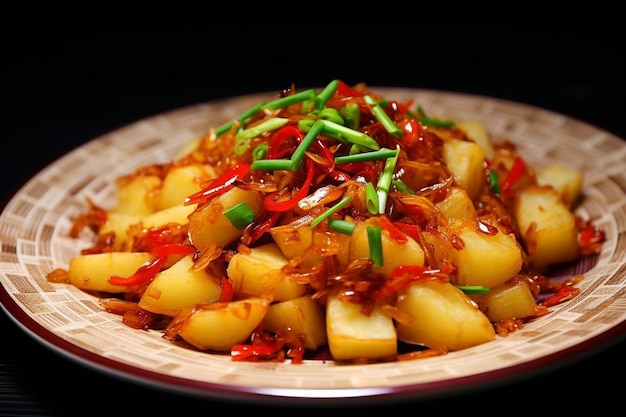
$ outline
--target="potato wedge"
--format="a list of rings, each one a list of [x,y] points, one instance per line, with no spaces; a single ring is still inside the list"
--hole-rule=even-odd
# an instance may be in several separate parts
[[[339,361],[360,359],[371,360],[390,358],[397,354],[397,342],[396,331],[391,316],[385,313],[379,305],[367,316],[363,311],[363,306],[349,301],[342,301],[337,294],[328,296],[326,308],[326,323],[329,348],[334,359]]]
[[[270,303],[268,299],[255,297],[247,299],[224,303],[203,304],[192,308],[191,315],[188,310],[183,310],[180,315],[189,315],[182,324],[178,334],[188,343],[201,350],[208,350],[222,352],[227,352],[235,345],[245,342],[250,336],[252,332],[262,321],[268,310]]]
[[[294,333],[305,336],[305,349],[314,350],[326,344],[327,343],[326,320],[325,309],[320,303],[312,299],[310,295],[305,295],[292,299],[275,303],[270,306],[266,315],[263,321],[265,330],[275,332],[282,328],[290,328]]]
[[[216,262],[212,262],[204,269],[192,270],[193,262],[193,255],[191,254],[182,258],[170,267],[157,273],[146,289],[138,303],[139,307],[151,312],[174,317],[184,309],[199,304],[211,303],[219,300],[221,293],[221,279],[225,272],[223,264]]]
[[[396,304],[398,309],[414,318],[411,323],[396,323],[398,340],[408,343],[422,345],[432,348],[444,346],[453,351],[467,348],[491,341],[495,338],[495,329],[487,317],[470,298],[452,284],[435,280],[425,280],[412,284],[405,293],[400,296]]]
[[[127,286],[112,285],[108,281],[111,276],[115,276],[128,277],[135,273],[139,267],[155,258],[151,253],[143,252],[109,252],[96,254],[80,255],[72,258],[69,263],[69,283],[83,290],[90,291],[99,291],[111,293],[123,293],[127,291]]]

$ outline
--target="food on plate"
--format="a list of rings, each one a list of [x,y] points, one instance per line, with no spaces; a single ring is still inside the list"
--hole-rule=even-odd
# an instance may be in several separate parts
[[[274,99],[260,103],[189,142],[169,163],[142,166],[116,180],[117,199],[108,210],[88,201],[84,213],[72,220],[71,237],[94,238],[68,265],[48,273],[49,281],[69,284],[98,296],[102,307],[133,328],[162,332],[164,340],[204,351],[230,355],[234,361],[291,361],[296,364],[308,359],[329,359],[345,364],[417,359],[474,347],[507,335],[548,313],[551,307],[577,296],[579,276],[556,283],[548,277],[552,268],[599,252],[605,234],[574,211],[582,192],[583,172],[560,165],[534,168],[508,139],[493,139],[482,120],[457,120],[445,115],[428,114],[418,101],[401,102],[378,94],[364,83],[352,86],[334,79],[325,88],[297,90],[293,84]]]

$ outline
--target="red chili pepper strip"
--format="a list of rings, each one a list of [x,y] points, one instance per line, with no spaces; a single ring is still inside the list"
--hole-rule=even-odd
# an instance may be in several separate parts
[[[251,230],[250,235],[250,244],[254,242],[260,238],[265,232],[275,225],[282,214],[282,212],[268,212],[268,216],[260,222],[254,225]]]
[[[239,361],[265,359],[271,359],[279,356],[285,344],[284,338],[276,337],[267,333],[264,333],[261,325],[251,334],[251,344],[239,344],[231,346],[231,356],[234,361]]]
[[[275,201],[276,194],[272,193],[267,195],[264,200],[264,206],[266,210],[281,212],[287,211],[291,209],[303,198],[307,195],[314,175],[314,170],[315,166],[313,161],[309,158],[305,158],[305,162],[306,172],[307,172],[305,180],[295,196],[288,200],[284,201]]]
[[[166,244],[152,248],[151,252],[157,256],[181,255],[185,255],[196,252],[195,246],[189,244],[175,243],[170,244]]]
[[[558,290],[556,294],[545,300],[542,304],[545,307],[551,307],[561,303],[572,299],[580,293],[580,289],[576,287],[569,285],[564,285]]]
[[[295,126],[291,125],[286,125],[281,128],[276,132],[274,134],[268,146],[267,159],[278,159],[288,153],[292,153],[295,148],[294,146],[292,149],[287,148],[281,149],[281,148],[284,143],[288,138],[292,137],[296,139],[299,144],[303,138],[302,132]]]
[[[235,181],[240,180],[250,171],[250,164],[242,162],[237,164],[227,171],[214,181],[212,182],[210,186],[198,192],[193,194],[185,199],[184,204],[189,205],[199,203],[203,203],[214,197],[223,193],[234,187]]]
[[[219,302],[228,302],[232,301],[234,295],[234,291],[231,280],[226,276],[222,276],[221,281],[221,292],[219,300]]]
[[[408,236],[409,236],[415,240],[419,240],[418,227],[417,225],[413,224],[406,223],[400,222],[393,222],[394,226]]]
[[[380,226],[389,233],[391,238],[398,243],[406,243],[408,240],[406,234],[399,229],[385,216],[382,216],[379,218],[380,222]]]
[[[526,171],[526,165],[524,161],[521,157],[516,157],[511,168],[511,169],[504,180],[500,185],[501,191],[504,196],[508,198],[512,198],[513,196],[511,189],[516,182],[520,180]]]
[[[145,284],[159,272],[167,260],[167,256],[158,256],[153,260],[145,263],[141,266],[138,269],[134,274],[127,278],[116,276],[112,276],[108,279],[111,285],[128,286],[132,286]]]
[[[413,282],[427,277],[427,268],[419,265],[401,265],[392,270],[389,278],[382,287],[377,290],[374,295],[374,298],[378,299],[385,298],[393,294],[393,293],[402,291]]]
[[[349,86],[344,82],[340,80],[339,81],[337,87],[337,92],[345,96],[362,97],[366,94],[362,93],[361,93]]]

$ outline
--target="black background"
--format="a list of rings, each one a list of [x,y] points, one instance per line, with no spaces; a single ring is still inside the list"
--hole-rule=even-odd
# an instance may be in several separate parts
[[[296,87],[320,87],[337,77],[351,84],[363,81],[372,86],[401,86],[445,90],[493,96],[526,103],[565,114],[626,138],[625,35],[623,19],[614,10],[500,9],[470,14],[443,4],[432,10],[381,3],[373,6],[356,5],[340,11],[330,6],[295,11],[285,7],[257,13],[243,13],[247,6],[235,5],[229,10],[212,8],[158,13],[128,12],[106,13],[99,9],[77,16],[46,14],[15,16],[11,30],[3,29],[2,78],[2,135],[1,194],[5,200],[39,170],[72,149],[111,130],[164,111],[224,97],[264,91],[280,91],[295,83]],[[5,371],[26,403],[0,403],[19,414],[29,407],[39,407],[39,415],[70,415],[93,410],[89,406],[81,409],[77,397],[93,398],[99,409],[153,412],[168,410],[211,412],[219,403],[147,389],[87,370],[35,343],[1,314],[3,329],[1,358],[13,358]],[[414,412],[468,410],[488,413],[506,405],[530,412],[577,410],[580,399],[579,392],[603,405],[620,404],[618,382],[610,382],[625,370],[624,341],[544,374],[449,399],[415,402]],[[228,404],[227,411],[249,410],[248,404]],[[387,405],[387,412],[401,408]]]

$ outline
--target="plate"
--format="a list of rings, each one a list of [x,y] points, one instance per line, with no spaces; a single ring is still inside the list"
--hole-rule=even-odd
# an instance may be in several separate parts
[[[263,101],[277,98],[276,93],[261,93],[202,103],[147,118],[89,141],[40,171],[13,196],[0,216],[0,239],[2,246],[0,269],[0,300],[5,311],[27,333],[43,345],[93,370],[161,389],[214,398],[271,402],[277,399],[305,402],[331,401],[420,399],[495,384],[505,379],[520,378],[592,350],[626,331],[626,270],[623,263],[626,256],[626,142],[616,136],[569,117],[532,106],[488,97],[430,90],[383,87],[369,87],[385,97],[419,103],[431,114],[458,119],[481,119],[496,140],[507,138],[516,144],[521,154],[536,168],[558,161],[584,170],[583,198],[575,211],[604,230],[607,240],[590,267],[587,261],[573,267],[585,269],[585,277],[578,285],[582,294],[570,301],[552,308],[550,313],[513,333],[492,342],[439,357],[391,363],[342,365],[330,361],[308,360],[301,364],[266,362],[259,363],[233,362],[228,355],[216,355],[185,348],[164,340],[158,331],[139,331],[123,325],[119,316],[102,311],[95,297],[69,285],[48,283],[45,275],[57,267],[66,268],[70,259],[91,242],[68,238],[71,220],[85,209],[86,197],[107,208],[115,205],[114,180],[143,164],[170,161],[184,144]]]

